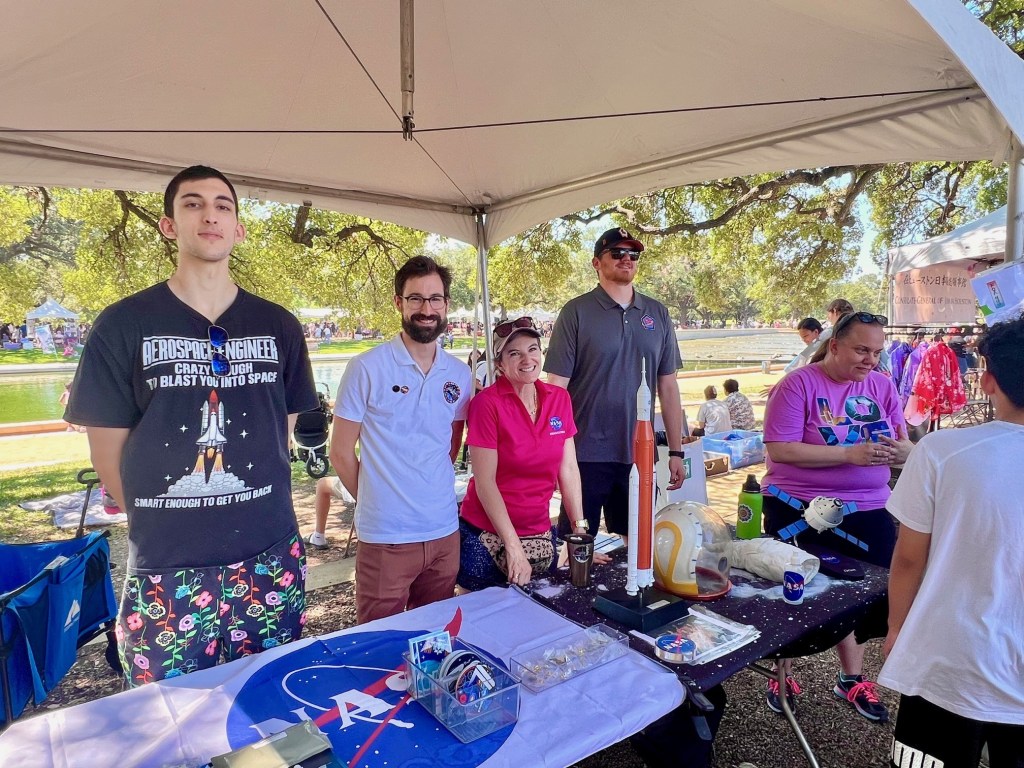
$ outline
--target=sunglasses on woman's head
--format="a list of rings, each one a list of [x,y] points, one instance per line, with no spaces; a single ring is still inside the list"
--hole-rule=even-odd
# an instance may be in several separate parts
[[[506,321],[495,326],[494,333],[498,338],[507,338],[514,330],[521,329],[535,329],[532,317],[523,316],[515,320]]]
[[[888,326],[888,318],[882,315],[878,315],[866,312],[854,312],[843,315],[836,324],[834,328],[833,334],[837,333],[843,328],[850,324],[854,318],[865,324],[877,323],[883,326]]]
[[[210,362],[212,373],[217,376],[224,376],[230,374],[230,362],[227,357],[226,352],[226,345],[228,341],[228,333],[221,327],[215,325],[211,325],[208,330],[208,337],[210,345]]]

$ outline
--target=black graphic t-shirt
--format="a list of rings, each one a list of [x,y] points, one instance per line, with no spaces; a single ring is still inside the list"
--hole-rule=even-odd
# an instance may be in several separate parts
[[[291,496],[286,415],[318,407],[306,346],[298,321],[283,308],[239,289],[236,299],[216,322],[229,336],[222,350],[231,367],[226,375],[214,376],[211,366],[210,322],[176,297],[164,282],[112,305],[101,313],[92,329],[77,372],[65,417],[79,425],[131,429],[122,457],[121,474],[129,524],[130,561],[136,570],[225,565],[257,555],[297,528]]]

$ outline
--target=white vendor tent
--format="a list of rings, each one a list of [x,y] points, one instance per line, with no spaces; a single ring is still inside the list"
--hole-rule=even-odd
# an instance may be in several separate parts
[[[31,321],[46,320],[65,320],[74,321],[78,319],[79,315],[71,310],[64,307],[52,298],[48,297],[40,306],[26,313],[26,319]]]
[[[159,190],[180,167],[202,161],[226,172],[248,198],[310,203],[444,234],[486,248],[535,224],[612,199],[695,181],[756,172],[846,164],[953,159],[1012,160],[1011,225],[1021,213],[1019,137],[1024,136],[1024,63],[956,0],[650,0],[629,5],[616,0],[435,0],[413,4],[412,0],[182,0],[163,2],[53,0],[22,4],[7,0],[0,33],[0,183]]]
[[[894,325],[974,323],[977,315],[976,297],[970,283],[978,273],[1005,259],[1007,212],[1005,207],[947,233],[918,243],[890,249],[888,253],[886,274],[889,288],[889,304],[888,315]]]
[[[946,233],[919,243],[889,249],[887,273],[892,275],[941,263],[962,260],[982,260],[986,262],[1001,262],[1005,257],[1007,209],[1003,207],[989,214]]]

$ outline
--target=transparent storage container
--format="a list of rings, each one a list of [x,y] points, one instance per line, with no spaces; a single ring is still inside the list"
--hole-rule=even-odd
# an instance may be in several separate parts
[[[532,691],[539,692],[591,670],[622,656],[629,650],[628,640],[625,635],[603,624],[597,624],[534,647],[511,657],[512,673]]]
[[[454,637],[452,653],[461,650],[473,651],[489,661],[488,670],[493,676],[495,687],[489,694],[463,703],[450,691],[451,679],[435,679],[421,667],[411,661],[408,653],[402,654],[406,664],[408,679],[408,690],[411,696],[463,743],[471,742],[517,721],[519,704],[519,684],[500,663],[478,649]]]

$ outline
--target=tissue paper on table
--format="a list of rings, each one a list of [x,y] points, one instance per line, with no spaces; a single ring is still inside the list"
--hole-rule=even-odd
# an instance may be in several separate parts
[[[805,583],[809,583],[818,572],[820,565],[818,558],[788,543],[768,538],[731,541],[729,552],[729,563],[731,567],[741,568],[760,577],[781,583],[786,570],[799,570],[804,576]]]

